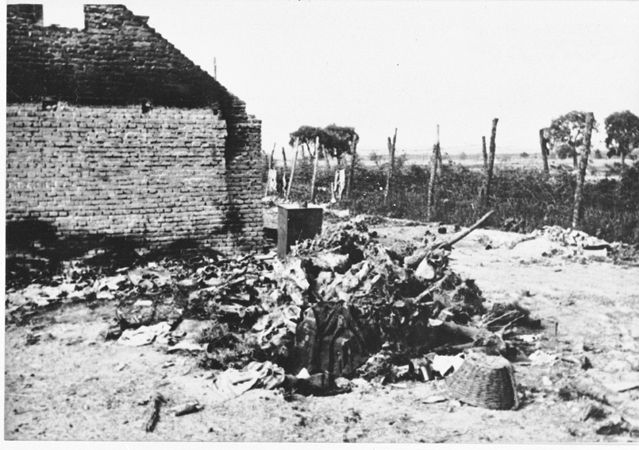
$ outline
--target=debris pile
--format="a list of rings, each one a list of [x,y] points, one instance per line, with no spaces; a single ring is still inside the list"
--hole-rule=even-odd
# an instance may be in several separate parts
[[[293,248],[290,256],[285,263],[275,262],[274,276],[281,291],[274,307],[256,323],[252,330],[257,332],[257,342],[265,357],[294,372],[306,368],[310,373],[325,372],[337,377],[356,375],[356,370],[372,355],[384,350],[396,355],[416,356],[441,346],[472,342],[479,334],[457,325],[469,325],[486,312],[481,292],[472,280],[463,280],[448,267],[448,251],[434,245],[404,255],[378,244],[375,232],[369,232],[362,219],[327,227],[323,235],[302,242]]]
[[[639,249],[623,242],[608,242],[590,235],[583,231],[564,228],[557,225],[546,226],[539,230],[534,231],[531,235],[535,237],[543,237],[549,241],[558,244],[561,248],[560,252],[566,257],[577,257],[590,256],[606,258],[610,258],[616,262],[636,262],[639,255]]]
[[[387,382],[412,379],[425,381],[447,376],[463,363],[463,358],[452,356],[469,349],[495,355],[512,356],[513,348],[507,339],[515,326],[535,326],[527,310],[515,305],[495,305],[487,311],[484,297],[473,280],[464,280],[449,268],[449,247],[470,231],[450,241],[438,241],[437,235],[423,247],[403,246],[385,247],[379,243],[375,232],[370,232],[361,217],[347,222],[328,225],[320,236],[298,243],[284,262],[276,259],[274,253],[225,258],[216,253],[197,250],[156,258],[144,257],[131,267],[118,268],[111,276],[97,277],[79,261],[71,262],[55,287],[34,285],[8,296],[8,312],[15,315],[68,299],[116,301],[117,308],[113,324],[105,335],[124,345],[159,345],[169,352],[181,351],[199,355],[203,365],[211,369],[236,371],[222,373],[217,385],[235,386],[235,379],[244,380],[246,371],[252,372],[250,386],[283,384],[303,392],[335,392],[337,380],[356,377]],[[348,386],[347,380],[337,384]]]

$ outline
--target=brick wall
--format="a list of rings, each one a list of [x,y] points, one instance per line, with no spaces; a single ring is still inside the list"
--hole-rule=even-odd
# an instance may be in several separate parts
[[[7,5],[7,221],[34,219],[52,222],[61,234],[87,235],[92,234],[122,235],[157,243],[186,238],[205,241],[226,249],[242,244],[252,245],[260,239],[262,225],[259,202],[262,192],[260,170],[261,122],[246,112],[244,103],[191,61],[147,24],[147,18],[135,15],[122,5],[85,5],[85,28],[81,30],[42,25],[42,7],[38,5]],[[47,96],[62,102],[56,110],[43,110],[41,101]],[[154,107],[145,114],[141,110],[142,102],[150,102]]]
[[[169,242],[179,239],[193,239],[213,244],[219,248],[227,250],[247,240],[259,238],[260,226],[253,223],[257,209],[253,203],[250,183],[232,184],[236,176],[227,173],[225,160],[226,124],[208,108],[192,109],[156,108],[145,114],[137,107],[96,107],[61,105],[55,110],[43,111],[39,104],[16,104],[7,106],[7,220],[33,219],[51,222],[61,234],[78,236],[91,235],[126,236],[151,243]],[[254,163],[247,152],[240,152],[244,160],[236,162],[250,175]],[[259,127],[252,127],[248,142],[259,137]]]

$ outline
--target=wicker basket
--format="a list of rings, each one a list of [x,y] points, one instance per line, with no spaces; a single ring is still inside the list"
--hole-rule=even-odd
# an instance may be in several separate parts
[[[492,356],[480,353],[472,353],[466,356],[464,363],[447,380],[447,384],[452,396],[458,400],[471,405],[494,409],[516,409],[519,405],[513,368],[509,361],[500,356]]]

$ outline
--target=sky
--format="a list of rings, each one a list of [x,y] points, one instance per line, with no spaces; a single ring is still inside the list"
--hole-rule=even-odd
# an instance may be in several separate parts
[[[574,109],[593,111],[599,123],[611,112],[628,109],[639,115],[639,2],[622,1],[612,2],[538,2],[287,1],[117,0],[138,15],[150,15],[149,24],[211,75],[216,58],[218,80],[246,102],[248,111],[262,120],[262,144],[265,149],[288,144],[288,134],[302,125],[325,126],[332,123],[355,127],[360,136],[359,150],[385,152],[385,142],[397,126],[397,152],[430,153],[439,123],[442,149],[450,153],[481,152],[481,135],[489,136],[492,118],[498,117],[497,152],[538,151],[538,129],[549,125],[551,119]],[[33,0],[44,4],[44,23],[83,28],[82,0]],[[603,148],[601,132],[595,136],[595,146]]]

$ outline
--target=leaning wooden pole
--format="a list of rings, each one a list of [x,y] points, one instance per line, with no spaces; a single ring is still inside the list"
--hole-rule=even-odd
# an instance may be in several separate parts
[[[315,203],[315,189],[317,169],[318,162],[320,149],[319,140],[319,136],[316,137],[314,144],[314,154],[313,169],[311,183],[311,200],[310,198],[311,203]]]
[[[486,182],[484,192],[485,197],[484,201],[484,205],[488,206],[490,202],[490,189],[492,181],[494,165],[496,145],[496,132],[497,124],[499,119],[494,117],[492,124],[490,143],[489,150],[489,155],[487,171],[486,176]]]
[[[486,170],[488,166],[488,156],[486,144],[486,137],[482,135],[482,150],[483,164],[484,170]]]
[[[299,148],[299,144],[297,140],[294,142],[294,146],[295,150],[293,159],[292,164],[291,172],[290,176],[288,180],[288,185],[285,200],[288,201],[290,196],[291,189],[293,182],[293,180],[296,164]]]
[[[586,113],[586,126],[584,138],[584,146],[580,156],[579,165],[577,185],[575,190],[574,203],[572,222],[572,228],[577,230],[583,213],[582,205],[583,195],[583,189],[590,150],[592,130],[594,118],[593,113]]]
[[[542,127],[539,131],[540,146],[542,155],[543,165],[543,169],[546,174],[550,173],[549,172],[548,159],[548,141],[545,135],[545,131]]]

